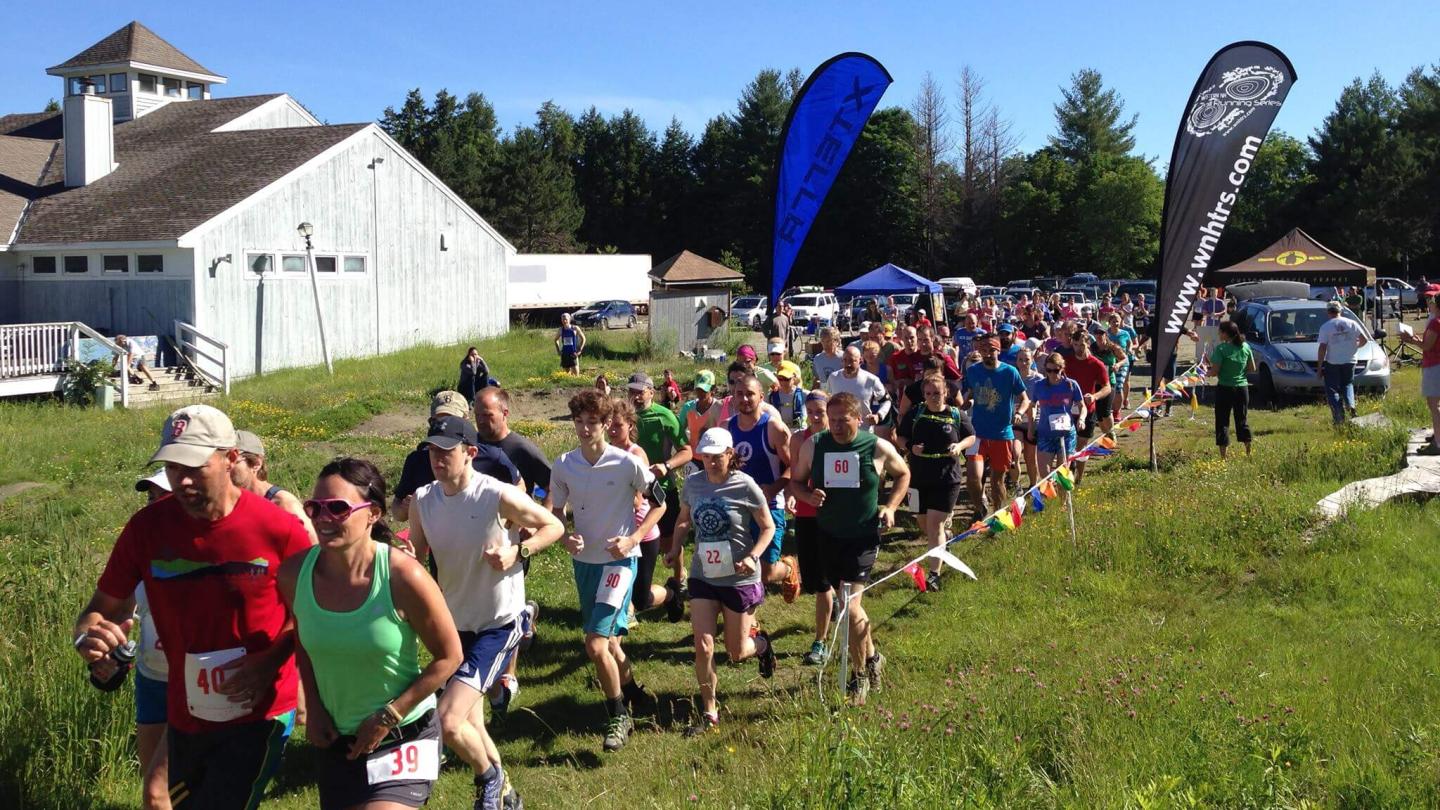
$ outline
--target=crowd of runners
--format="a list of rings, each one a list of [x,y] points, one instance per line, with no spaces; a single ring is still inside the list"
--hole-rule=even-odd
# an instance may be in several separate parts
[[[575,446],[552,460],[509,426],[509,393],[495,385],[435,395],[424,441],[407,458],[394,486],[365,458],[338,458],[320,470],[303,500],[269,483],[262,437],[236,429],[225,413],[204,404],[182,408],[166,419],[152,462],[165,467],[136,483],[149,500],[125,525],[75,629],[75,647],[97,684],[112,685],[135,662],[137,726],[146,807],[251,808],[258,803],[301,711],[308,740],[322,751],[317,779],[325,808],[419,806],[427,799],[445,748],[473,769],[477,808],[522,805],[488,730],[486,712],[503,715],[521,687],[516,662],[535,635],[543,607],[527,595],[526,576],[535,555],[567,553],[583,629],[580,640],[608,719],[596,735],[604,751],[619,751],[657,699],[640,683],[646,662],[630,657],[623,643],[636,614],[652,610],[675,623],[690,615],[699,701],[686,736],[704,735],[722,722],[716,664],[717,636],[731,664],[754,659],[760,676],[772,677],[778,660],[760,610],[769,592],[791,603],[803,593],[815,598],[814,637],[802,663],[825,665],[832,622],[847,617],[848,699],[858,705],[883,684],[885,665],[861,599],[885,532],[907,508],[932,547],[943,543],[963,492],[976,515],[1004,502],[1023,476],[1033,485],[1126,407],[1129,368],[1145,341],[1143,305],[1102,309],[1089,319],[1032,307],[1003,314],[978,307],[937,328],[922,312],[914,323],[871,322],[848,346],[834,329],[819,330],[817,345],[792,359],[787,339],[770,339],[765,362],[747,345],[726,369],[723,392],[714,371],[700,370],[683,390],[669,372],[660,384],[638,370],[615,398],[603,378],[568,401]],[[562,367],[574,367],[584,341],[565,326],[555,340]],[[939,567],[927,572],[928,588],[940,588]]]

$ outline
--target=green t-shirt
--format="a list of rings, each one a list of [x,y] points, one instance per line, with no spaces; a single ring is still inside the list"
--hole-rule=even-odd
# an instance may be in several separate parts
[[[1248,385],[1246,372],[1252,357],[1252,350],[1247,343],[1235,344],[1223,341],[1212,350],[1210,360],[1218,370],[1218,384],[1222,386],[1236,387]]]
[[[650,407],[637,414],[638,444],[644,449],[651,464],[664,463],[680,449],[688,446],[688,439],[676,414],[669,409],[657,403],[653,403]],[[664,477],[663,484],[667,490],[675,490],[675,480],[673,470],[672,474]]]

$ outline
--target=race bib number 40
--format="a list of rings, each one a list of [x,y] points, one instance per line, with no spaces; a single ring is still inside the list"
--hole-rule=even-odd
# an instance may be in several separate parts
[[[185,659],[185,676],[187,707],[192,717],[215,722],[223,722],[248,715],[252,711],[240,703],[232,702],[228,696],[220,693],[218,689],[224,682],[227,675],[227,665],[245,655],[245,649],[241,647],[205,653],[188,653]]]
[[[860,488],[860,465],[859,454],[854,451],[844,453],[825,453],[823,482],[826,489],[837,488]]]
[[[630,585],[634,575],[634,570],[628,566],[611,565],[604,567],[601,578],[596,591],[595,600],[597,604],[604,604],[617,609],[622,607],[630,591]]]
[[[366,761],[367,780],[370,786],[394,781],[434,780],[438,778],[439,760],[438,740],[422,739],[401,744],[370,756]]]
[[[729,540],[718,542],[703,542],[698,544],[697,552],[701,561],[702,575],[708,579],[713,579],[735,575],[733,554]]]

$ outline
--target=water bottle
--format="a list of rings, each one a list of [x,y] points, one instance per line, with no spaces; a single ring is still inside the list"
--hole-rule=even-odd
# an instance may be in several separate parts
[[[137,657],[138,643],[134,641],[127,641],[127,643],[113,648],[108,657],[116,663],[116,671],[107,681],[99,681],[91,668],[90,683],[98,689],[108,692],[118,689],[125,681]]]

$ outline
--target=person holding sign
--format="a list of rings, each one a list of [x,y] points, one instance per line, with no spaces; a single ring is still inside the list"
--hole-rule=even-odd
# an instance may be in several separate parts
[[[315,527],[320,545],[288,559],[281,567],[278,588],[295,615],[300,645],[296,655],[308,704],[307,737],[322,750],[318,783],[322,810],[403,806],[418,807],[426,802],[439,771],[441,734],[434,694],[461,664],[461,643],[440,588],[419,563],[391,543],[393,535],[385,521],[386,483],[374,465],[362,459],[340,458],[322,468],[311,498],[302,505]],[[417,640],[424,643],[432,658],[423,670],[419,667]]]
[[[435,481],[417,489],[410,511],[410,544],[422,564],[433,552],[439,585],[459,633],[462,659],[443,694],[437,709],[444,742],[475,771],[476,807],[490,808],[519,802],[503,771],[498,751],[484,726],[483,697],[500,680],[523,637],[533,631],[535,605],[526,601],[522,562],[555,543],[563,533],[563,525],[518,487],[475,471],[473,464],[479,442],[474,426],[461,416],[443,416],[433,421],[425,441]],[[520,542],[500,521],[529,531],[531,536]]]
[[[695,669],[701,697],[701,714],[685,736],[697,736],[718,727],[717,676],[714,664],[714,645],[718,619],[723,615],[727,656],[732,664],[755,657],[761,677],[772,677],[776,660],[768,635],[755,626],[754,613],[764,599],[760,559],[774,539],[775,529],[769,502],[758,482],[740,470],[730,430],[712,427],[703,433],[696,451],[704,470],[687,476],[667,562],[678,561],[685,538],[693,527],[696,541],[689,572],[690,607],[695,649]]]
[[[962,488],[962,460],[965,451],[977,441],[968,415],[947,402],[949,390],[942,372],[930,369],[919,383],[923,400],[907,413],[898,426],[902,446],[906,447],[918,494],[917,518],[931,548],[944,546],[946,529]],[[926,590],[939,590],[940,560],[936,558],[926,576]]]
[[[1076,450],[1077,425],[1084,423],[1089,415],[1086,401],[1079,384],[1065,375],[1066,363],[1064,356],[1056,352],[1045,356],[1043,361],[1044,377],[1028,382],[1028,394],[1033,406],[1027,410],[1026,431],[1036,445],[1040,476],[1044,476],[1060,465]]]
[[[911,477],[909,469],[892,444],[861,429],[862,405],[853,394],[840,393],[830,397],[826,410],[830,428],[803,444],[791,474],[791,494],[815,507],[821,537],[824,577],[848,602],[848,635],[851,669],[848,691],[855,706],[864,704],[871,689],[880,690],[884,658],[875,648],[868,617],[861,603],[861,593],[877,557],[882,529],[893,527],[895,510],[906,497]],[[881,472],[891,478],[891,491],[887,504],[879,504]]]
[[[301,521],[270,502],[233,484],[231,473],[240,456],[238,435],[228,415],[208,405],[192,405],[173,412],[165,422],[152,462],[163,462],[173,496],[155,501],[131,516],[117,540],[92,598],[76,622],[74,649],[90,665],[128,642],[135,589],[143,582],[160,645],[168,663],[167,706],[170,799],[177,810],[255,808],[277,767],[294,722],[298,678],[293,658],[295,625],[275,585],[282,561],[311,547]]]
[[[635,582],[641,541],[657,525],[665,510],[665,495],[638,457],[607,444],[607,430],[614,405],[596,391],[584,390],[568,401],[579,447],[560,456],[552,470],[552,502],[556,517],[562,519],[568,505],[575,529],[564,541],[571,555],[583,626],[586,653],[595,668],[609,718],[604,733],[603,749],[611,753],[624,747],[634,727],[631,712],[654,701],[636,681],[621,642],[629,627],[628,611]],[[653,506],[637,526],[634,494],[644,493]]]

